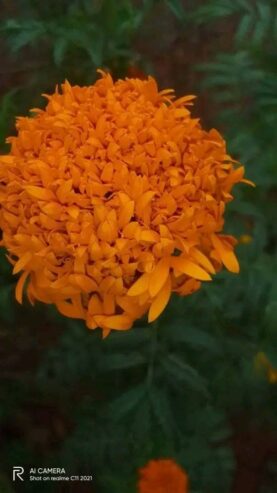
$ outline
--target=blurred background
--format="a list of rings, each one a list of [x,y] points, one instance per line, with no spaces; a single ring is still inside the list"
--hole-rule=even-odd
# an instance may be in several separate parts
[[[62,318],[52,307],[37,304],[35,308],[14,302],[15,279],[2,248],[0,260],[0,493],[28,492],[133,493],[137,491],[137,470],[152,458],[171,457],[189,473],[192,493],[277,493],[277,285],[276,281],[277,113],[277,1],[273,0],[50,0],[1,0],[0,23],[0,137],[1,153],[9,151],[4,139],[15,132],[15,115],[26,115],[29,109],[46,105],[40,94],[54,92],[55,85],[67,79],[73,84],[90,84],[95,81],[97,67],[108,69],[114,77],[143,77],[150,73],[157,78],[160,88],[175,88],[178,95],[197,94],[193,115],[201,117],[205,128],[216,127],[226,136],[229,152],[246,166],[246,176],[256,182],[256,189],[242,185],[236,187],[234,202],[229,204],[225,230],[239,238],[237,251],[241,266],[241,274],[220,273],[212,284],[187,298],[174,298],[156,326],[149,326],[140,320],[134,329],[125,333],[113,333],[102,342],[100,331],[88,331],[82,323]],[[26,467],[63,467],[71,474],[93,474],[93,483],[12,483],[11,472],[14,465]]]

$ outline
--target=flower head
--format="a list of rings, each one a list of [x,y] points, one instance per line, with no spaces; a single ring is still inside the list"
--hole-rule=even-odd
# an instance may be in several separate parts
[[[234,252],[235,238],[221,233],[223,227],[225,204],[232,199],[231,191],[234,184],[244,180],[244,168],[240,166],[226,153],[225,142],[216,130],[204,131],[198,119],[192,118],[188,106],[192,103],[193,95],[176,99],[172,89],[159,92],[155,80],[150,77],[146,80],[132,79],[113,81],[110,75],[101,72],[102,76],[94,85],[87,87],[71,86],[67,81],[49,97],[45,110],[33,109],[34,117],[20,117],[17,121],[17,136],[6,139],[11,145],[10,153],[0,157],[0,227],[3,233],[2,245],[7,248],[14,274],[21,273],[16,290],[16,298],[20,303],[25,282],[29,300],[55,304],[59,311],[66,316],[84,319],[89,328],[102,327],[105,336],[112,329],[124,330],[130,328],[135,320],[147,313],[150,322],[157,318],[167,305],[172,291],[185,296],[195,291],[224,265],[230,271],[239,272],[239,265]]]
[[[169,492],[180,493],[188,493],[188,477],[185,471],[172,460],[170,459],[162,459],[158,460],[151,460],[144,468],[140,469],[139,474],[140,476],[138,484],[138,493],[165,493]]]

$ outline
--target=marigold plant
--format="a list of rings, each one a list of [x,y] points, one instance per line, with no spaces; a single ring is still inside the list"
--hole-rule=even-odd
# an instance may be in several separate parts
[[[155,320],[167,305],[172,292],[187,296],[199,289],[202,282],[211,281],[211,277],[224,266],[232,272],[239,272],[239,265],[234,252],[235,238],[222,234],[225,206],[232,198],[232,187],[236,183],[244,180],[244,169],[227,154],[224,140],[216,130],[204,131],[198,119],[192,117],[188,108],[194,97],[189,95],[176,100],[173,89],[158,91],[156,82],[151,76],[147,80],[131,79],[113,81],[109,74],[101,72],[102,77],[93,85],[88,87],[71,86],[67,81],[49,97],[45,110],[33,109],[34,116],[17,118],[17,135],[6,139],[11,146],[10,153],[0,157],[0,224],[3,234],[1,243],[7,250],[14,274],[21,273],[16,288],[16,299],[21,303],[24,284],[31,304],[36,300],[54,304],[62,314],[84,320],[89,328],[102,327],[105,336],[111,329],[128,330],[135,320],[148,312],[149,323]]]
[[[188,477],[185,471],[172,460],[170,459],[151,460],[147,465],[139,470],[138,493],[188,493]]]

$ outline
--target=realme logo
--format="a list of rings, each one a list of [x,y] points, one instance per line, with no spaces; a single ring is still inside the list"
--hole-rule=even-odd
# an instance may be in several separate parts
[[[24,468],[19,466],[14,466],[13,469],[13,481],[15,481],[17,477],[18,478],[22,481],[24,481],[24,478],[23,480],[22,476],[24,472]]]

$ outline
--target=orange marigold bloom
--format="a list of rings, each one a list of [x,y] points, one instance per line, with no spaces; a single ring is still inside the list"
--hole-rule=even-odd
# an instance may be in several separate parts
[[[235,238],[221,234],[224,223],[225,204],[232,199],[231,191],[234,184],[244,180],[244,168],[240,166],[227,154],[224,140],[216,130],[204,131],[198,119],[192,118],[187,106],[191,104],[193,95],[176,99],[172,89],[159,92],[155,81],[151,76],[147,80],[131,79],[113,81],[110,75],[100,71],[103,76],[94,85],[87,87],[71,86],[67,81],[49,97],[45,110],[33,109],[34,117],[21,117],[17,119],[17,136],[6,139],[11,146],[10,153],[0,157],[0,227],[3,232],[2,245],[7,248],[14,274],[21,273],[16,290],[16,299],[21,302],[25,283],[29,300],[55,304],[59,311],[66,316],[84,319],[89,328],[102,327],[106,336],[111,329],[123,330],[130,328],[134,321],[147,312],[149,322],[155,320],[167,305],[172,291],[186,296],[199,289],[202,281],[208,281],[223,265],[232,272],[239,272],[239,265],[234,252]]]
[[[151,460],[144,468],[140,469],[139,474],[140,476],[138,484],[138,493],[188,493],[188,477],[185,471],[172,460],[170,459],[162,459],[158,460]]]

